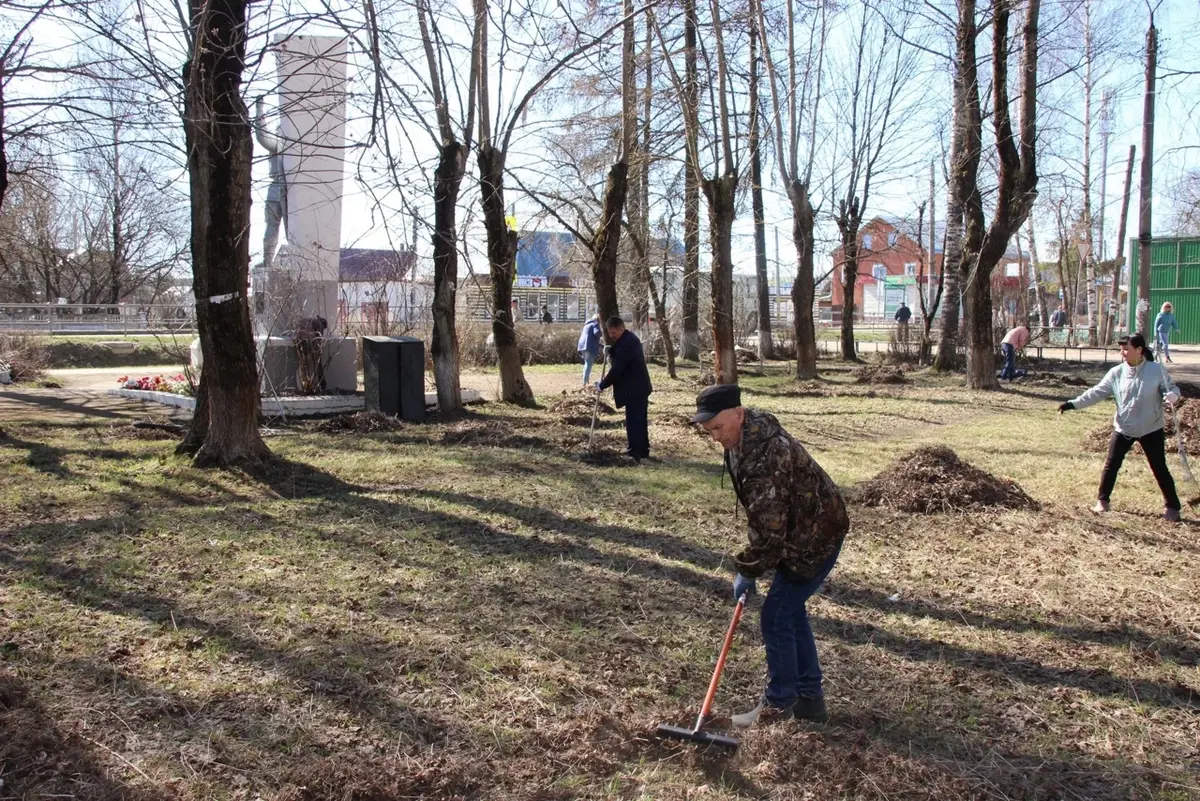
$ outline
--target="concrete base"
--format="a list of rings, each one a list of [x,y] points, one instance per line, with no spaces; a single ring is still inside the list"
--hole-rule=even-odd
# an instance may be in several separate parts
[[[255,341],[261,368],[261,391],[264,397],[297,395],[299,386],[298,377],[299,362],[294,342],[290,338],[259,336]],[[357,392],[357,346],[355,338],[327,337],[322,340],[322,357],[324,368],[326,392]]]
[[[365,410],[365,396],[361,394],[348,395],[287,396],[264,398],[261,403],[262,415],[268,417],[302,417],[350,413]],[[129,398],[191,410],[195,409],[195,398],[171,393],[128,389],[109,389],[107,395]],[[464,403],[480,402],[482,396],[476,389],[462,389]],[[436,405],[436,392],[425,393],[426,406]]]

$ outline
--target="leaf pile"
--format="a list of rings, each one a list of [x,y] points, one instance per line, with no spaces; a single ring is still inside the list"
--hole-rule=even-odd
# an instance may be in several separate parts
[[[1200,456],[1200,401],[1184,400],[1175,410],[1175,416],[1183,433],[1185,449],[1189,456]],[[1087,451],[1101,453],[1107,452],[1113,429],[1111,424],[1105,424],[1089,431],[1083,439],[1083,448]],[[1177,453],[1178,447],[1174,422],[1170,413],[1166,413],[1164,431],[1167,437],[1166,447],[1168,454]],[[1137,456],[1143,456],[1143,451],[1140,444],[1135,443],[1130,453]]]
[[[893,466],[861,486],[856,493],[857,500],[864,505],[885,507],[909,513],[933,514],[984,508],[1033,509],[1038,505],[1014,482],[1001,479],[960,460],[952,450],[944,446],[922,448],[902,458]]]
[[[885,364],[876,364],[859,368],[854,371],[855,378],[857,384],[892,385],[905,384],[909,382],[901,369],[897,366]]]
[[[565,393],[563,397],[549,405],[549,411],[560,416],[565,423],[572,425],[590,425],[593,413],[597,406],[595,396],[587,396],[576,394],[569,395]],[[615,414],[615,409],[601,399],[598,409],[598,414]]]
[[[398,418],[389,416],[377,411],[362,411],[349,415],[341,415],[320,421],[315,427],[318,432],[330,434],[348,433],[359,434],[366,434],[402,430],[403,424]]]

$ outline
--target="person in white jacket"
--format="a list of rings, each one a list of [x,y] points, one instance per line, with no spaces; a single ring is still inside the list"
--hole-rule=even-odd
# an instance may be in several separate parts
[[[1101,382],[1074,399],[1059,405],[1059,413],[1088,407],[1110,397],[1115,401],[1117,408],[1114,418],[1114,428],[1093,512],[1102,513],[1109,511],[1110,496],[1124,458],[1135,442],[1140,443],[1164,499],[1164,520],[1179,523],[1181,506],[1165,457],[1164,403],[1174,406],[1180,399],[1179,391],[1162,365],[1154,360],[1141,334],[1134,334],[1119,340],[1124,363],[1111,369]]]

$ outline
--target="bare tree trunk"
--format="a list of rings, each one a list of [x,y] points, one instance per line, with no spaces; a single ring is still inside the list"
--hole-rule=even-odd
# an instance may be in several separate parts
[[[175,453],[179,455],[195,455],[199,450],[207,437],[209,425],[210,411],[208,389],[205,379],[205,375],[202,370],[195,391],[196,403],[188,430],[183,439],[176,447]]]
[[[1045,291],[1040,272],[1032,214],[1027,221],[1027,231],[1029,243],[1030,257],[1033,273],[1032,277],[1036,290],[1036,300],[1038,308],[1040,326],[1044,331],[1049,325],[1049,316],[1046,302]]]
[[[699,245],[700,231],[699,208],[700,204],[699,165],[693,163],[695,156],[688,147],[685,160],[684,233],[685,258],[681,301],[682,321],[681,354],[684,359],[699,360],[700,354],[699,321]],[[685,92],[689,100],[684,105],[684,112],[690,119],[685,120],[685,126],[689,125],[698,131],[699,123],[694,111],[698,107],[699,89],[697,66],[697,21],[696,0],[684,0],[685,30]]]
[[[713,257],[711,272],[712,322],[715,355],[714,372],[717,383],[736,384],[738,374],[734,342],[732,312],[732,229],[735,213],[737,174],[728,174],[719,178],[704,180],[703,187],[709,207],[710,232]]]
[[[1126,264],[1125,250],[1125,240],[1127,229],[1128,211],[1130,203],[1132,173],[1136,150],[1136,145],[1130,145],[1125,177],[1122,205],[1119,220],[1117,246],[1114,258],[1112,285],[1112,295],[1114,299],[1114,315],[1118,315],[1117,304],[1119,300],[1119,292],[1120,280]]]
[[[9,185],[8,168],[8,162],[6,148],[5,126],[6,100],[4,91],[6,83],[4,76],[7,66],[2,58],[0,60],[0,206],[1,208]]]
[[[1093,42],[1091,20],[1091,0],[1084,0],[1084,32],[1085,64],[1084,92],[1083,183],[1083,194],[1084,240],[1088,247],[1088,256],[1084,259],[1086,270],[1086,285],[1088,345],[1094,347],[1098,344],[1098,302],[1096,282],[1096,255],[1093,251],[1093,224],[1091,202],[1091,155]]]
[[[484,224],[486,232],[492,294],[492,332],[497,349],[501,379],[501,396],[503,401],[525,406],[532,406],[536,403],[532,390],[524,378],[511,310],[512,288],[515,272],[515,259],[519,233],[509,229],[505,217],[503,193],[504,154],[485,140],[478,149],[477,157],[480,173],[481,201],[484,213]]]
[[[758,328],[758,353],[760,360],[774,358],[774,352],[771,325],[771,308],[765,232],[765,211],[762,187],[762,168],[760,128],[761,118],[758,96],[759,75],[757,50],[758,26],[753,20],[750,25],[750,77],[748,111],[750,115],[749,134],[749,146],[751,151],[752,197],[757,288]]]
[[[1151,205],[1153,177],[1153,155],[1157,45],[1157,33],[1152,16],[1146,36],[1146,62],[1142,138],[1142,156],[1140,194],[1138,299],[1136,316],[1137,330],[1149,341],[1150,337],[1151,247],[1152,243],[1151,226]]]
[[[628,169],[626,161],[622,159],[610,167],[604,196],[602,216],[593,239],[593,278],[599,312],[603,322],[620,313],[616,285],[616,272],[622,215],[628,187]]]
[[[199,466],[221,466],[263,459],[270,455],[258,432],[259,390],[256,357],[246,295],[249,263],[250,194],[252,139],[248,115],[240,95],[242,75],[245,65],[246,0],[193,0],[191,9],[194,49],[184,67],[185,99],[185,128],[191,196],[193,280],[209,410],[207,433],[194,461]]]
[[[843,293],[842,315],[840,331],[841,358],[845,361],[858,361],[854,338],[855,292],[859,262],[858,238],[861,221],[861,211],[859,200],[856,196],[849,203],[841,200],[837,221],[841,236],[843,263],[841,267],[841,278]]]
[[[796,179],[787,188],[793,211],[793,221],[792,236],[797,255],[797,271],[791,295],[793,307],[796,354],[796,377],[800,380],[816,378],[817,372],[817,351],[813,313],[815,291],[814,280],[815,242],[814,238],[815,212],[810,202],[808,186]]]
[[[636,192],[639,198],[639,214],[638,221],[642,246],[637,256],[639,268],[643,271],[642,281],[648,289],[663,344],[668,376],[673,379],[677,378],[675,363],[675,346],[672,338],[665,300],[667,286],[665,280],[660,294],[650,269],[650,231],[649,214],[651,150],[653,133],[651,119],[653,108],[653,28],[648,25],[646,32],[646,57],[642,123],[642,140],[639,152],[639,179]],[[664,266],[671,248],[669,241],[664,243]]]
[[[467,146],[455,141],[442,145],[438,165],[435,171],[433,256],[434,270],[433,327],[431,349],[439,413],[454,414],[462,410],[460,376],[460,354],[456,326],[456,306],[458,243],[456,220],[457,201],[466,166]]]

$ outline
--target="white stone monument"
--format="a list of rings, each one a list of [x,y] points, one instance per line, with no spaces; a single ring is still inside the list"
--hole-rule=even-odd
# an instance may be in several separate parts
[[[265,134],[262,118],[258,119],[260,146],[271,140],[268,151],[277,153],[282,162],[284,200],[282,204],[286,240],[277,255],[264,253],[264,264],[252,273],[256,332],[263,365],[263,392],[284,395],[297,390],[302,382],[296,344],[320,317],[326,323],[326,334],[334,334],[338,319],[338,294],[345,141],[345,88],[347,76],[347,47],[342,37],[290,36],[276,41],[279,121],[277,135]],[[355,341],[328,335],[320,340],[325,392],[355,391],[357,386]]]

